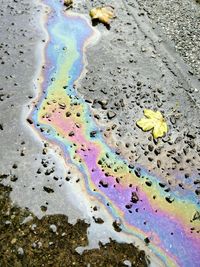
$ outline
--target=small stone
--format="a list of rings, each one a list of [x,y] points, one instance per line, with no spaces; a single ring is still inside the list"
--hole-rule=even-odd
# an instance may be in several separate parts
[[[25,150],[22,149],[20,153],[20,156],[25,156]]]
[[[112,225],[113,225],[114,230],[117,232],[121,232],[122,230],[120,226],[121,226],[121,222],[119,218],[118,220],[115,220]]]
[[[136,192],[132,192],[131,199],[132,204],[133,203],[137,203],[139,200],[139,198]]]
[[[170,117],[170,121],[173,125],[176,124],[176,120],[174,116],[172,117]]]
[[[11,241],[11,243],[12,245],[16,243],[17,239],[15,238],[14,237]]]
[[[94,118],[98,119],[99,121],[100,117],[98,114],[97,114],[94,114]]]
[[[161,148],[159,147],[160,148],[156,148],[154,151],[155,154],[158,155],[161,153]]]
[[[12,182],[16,182],[18,179],[18,177],[14,175],[13,174],[10,178],[10,179]]]
[[[136,168],[134,171],[136,176],[139,177],[141,177],[141,169],[140,168]]]
[[[36,248],[37,246],[37,245],[34,241],[31,246],[32,248]]]
[[[42,172],[41,168],[40,167],[37,171],[37,174],[41,174]]]
[[[99,218],[97,218],[93,217],[93,218],[95,222],[95,223],[99,224],[103,224],[104,223],[103,219]]]
[[[66,112],[66,117],[70,117],[71,116],[71,112],[67,111],[69,112]]]
[[[174,200],[174,199],[169,196],[170,197],[167,197],[165,198],[167,202],[171,204]]]
[[[200,195],[200,187],[195,190],[196,195]]]
[[[184,149],[183,147],[183,151],[185,155],[187,155],[189,151],[189,147],[187,145]]]
[[[43,148],[42,153],[44,155],[46,155],[48,150],[46,149],[48,148]]]
[[[146,244],[149,244],[150,242],[150,240],[147,236],[144,240]]]
[[[74,132],[72,130],[69,134],[70,137],[74,136]]]
[[[9,225],[13,223],[12,222],[8,220],[6,220],[5,223],[5,225]]]
[[[48,187],[44,186],[43,189],[45,191],[48,193],[54,193],[54,190]]]
[[[31,230],[34,231],[36,229],[37,225],[36,224],[32,224],[31,226]]]
[[[57,226],[53,224],[51,225],[50,226],[50,230],[54,233],[58,232],[57,231]]]
[[[152,183],[153,182],[149,181],[144,182],[146,183],[146,185],[150,187],[152,184]]]
[[[131,267],[132,265],[132,263],[128,260],[126,260],[123,262],[125,266]]]
[[[191,140],[187,142],[190,148],[194,148],[195,146],[195,142],[192,140]]]
[[[65,109],[66,108],[66,104],[64,103],[59,103],[60,110],[61,109]]]
[[[157,160],[157,167],[160,168],[161,166],[161,160]]]
[[[33,120],[29,118],[28,117],[27,121],[29,124],[33,124]]]
[[[108,111],[107,114],[108,119],[111,119],[115,117],[116,115],[116,113],[112,111]]]
[[[90,137],[95,137],[97,133],[97,131],[91,131],[90,133]]]
[[[149,144],[148,147],[148,149],[151,153],[153,151],[154,147],[153,145]]]
[[[178,163],[182,162],[181,161],[181,156],[177,156],[179,155],[176,156],[171,158],[173,159]]]
[[[17,169],[18,167],[18,166],[15,162],[12,167],[13,169]]]
[[[200,212],[196,211],[196,213],[194,215],[192,220],[195,221],[195,220],[199,220],[200,222]]]
[[[195,139],[196,137],[195,133],[193,131],[189,131],[187,134],[187,138],[188,137],[192,139]]]
[[[50,175],[51,174],[55,171],[53,167],[51,168],[50,168],[45,171],[45,175]]]
[[[19,247],[17,251],[17,252],[19,256],[23,256],[24,255],[24,251],[22,247]]]
[[[40,207],[40,208],[42,212],[46,212],[47,211],[47,207],[43,205]]]
[[[128,209],[131,209],[132,208],[132,204],[128,204],[124,206]]]
[[[108,187],[108,183],[101,180],[99,183],[102,187],[107,188]]]

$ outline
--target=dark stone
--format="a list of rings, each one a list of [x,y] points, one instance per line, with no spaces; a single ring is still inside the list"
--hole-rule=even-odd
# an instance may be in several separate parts
[[[102,187],[107,188],[108,187],[108,183],[101,180],[99,183]]]
[[[107,114],[108,119],[111,119],[115,117],[116,115],[116,113],[112,111],[108,111]]]
[[[123,230],[120,228],[121,224],[119,222],[115,221],[114,221],[112,225],[113,225],[114,230],[117,232],[121,232]]]
[[[72,131],[68,134],[70,137],[74,136],[74,132]]]
[[[136,168],[134,171],[136,176],[139,177],[141,177],[141,169],[140,168]]]
[[[44,186],[43,189],[45,192],[50,193],[54,193],[54,190],[48,187]]]
[[[165,198],[167,202],[171,204],[174,200],[174,199],[170,197],[167,197]]]
[[[135,204],[136,203],[139,201],[139,198],[136,192],[132,192],[131,198],[131,202]]]
[[[93,215],[93,218],[95,222],[95,223],[99,224],[103,224],[104,223],[103,219],[99,218],[95,218]]]

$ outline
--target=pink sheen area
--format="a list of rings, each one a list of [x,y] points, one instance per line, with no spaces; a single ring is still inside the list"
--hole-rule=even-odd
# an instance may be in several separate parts
[[[82,129],[78,127],[77,126],[73,120],[73,118],[71,117],[64,117],[65,115],[58,112],[54,112],[51,117],[51,121],[50,125],[53,125],[56,130],[57,128],[57,132],[61,134],[59,135],[63,135],[70,140],[78,145],[87,143],[82,133]],[[73,131],[73,135],[70,136],[70,132],[71,134]]]

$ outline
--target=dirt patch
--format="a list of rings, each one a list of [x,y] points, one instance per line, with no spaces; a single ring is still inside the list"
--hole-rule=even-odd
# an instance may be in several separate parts
[[[132,264],[132,266],[147,266],[147,261],[144,251],[140,251],[131,244],[119,244],[112,240],[109,244],[104,245],[100,244],[100,249],[88,250],[81,255],[76,252],[75,249],[80,246],[85,246],[88,244],[87,233],[88,224],[82,221],[79,221],[74,225],[69,224],[66,216],[60,215],[44,216],[41,220],[36,217],[27,209],[22,209],[11,203],[9,197],[11,189],[0,184],[0,207],[1,211],[0,226],[0,260],[1,266],[72,266],[127,266],[127,262]]]

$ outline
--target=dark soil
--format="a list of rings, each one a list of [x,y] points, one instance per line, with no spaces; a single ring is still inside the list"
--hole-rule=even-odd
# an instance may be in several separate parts
[[[9,197],[11,189],[0,184],[0,208],[1,212],[0,225],[0,266],[4,267],[9,266],[15,267],[22,266],[77,266],[127,266],[123,261],[128,260],[133,266],[137,267],[147,266],[147,262],[144,251],[140,251],[131,244],[119,244],[112,240],[109,244],[104,245],[100,244],[100,249],[87,250],[81,255],[76,252],[75,249],[80,246],[85,246],[88,244],[87,233],[88,224],[82,221],[79,221],[74,225],[69,224],[66,216],[60,215],[44,216],[41,220],[36,217],[27,209],[22,209],[11,203]]]

